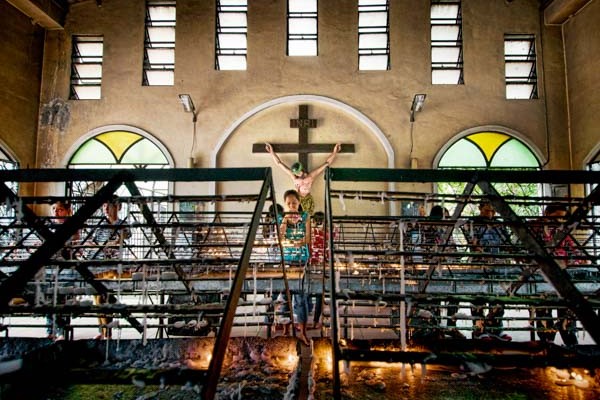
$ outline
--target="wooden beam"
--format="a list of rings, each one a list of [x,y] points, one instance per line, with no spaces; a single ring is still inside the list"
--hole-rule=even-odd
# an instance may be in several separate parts
[[[553,0],[544,8],[544,16],[545,24],[552,25],[562,24],[568,20],[572,16],[584,8],[592,0]]]
[[[296,144],[271,144],[275,153],[332,153],[334,144],[310,144],[306,145]],[[252,153],[266,153],[265,143],[254,143],[252,149]],[[355,152],[355,148],[354,144],[341,144],[341,149],[340,153],[351,153]]]
[[[59,2],[48,0],[6,0],[12,5],[28,17],[31,18],[33,22],[48,30],[60,30],[64,29],[64,22],[68,10],[62,7]]]

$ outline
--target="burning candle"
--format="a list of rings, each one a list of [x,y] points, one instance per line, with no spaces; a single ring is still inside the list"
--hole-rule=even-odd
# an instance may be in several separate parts
[[[575,378],[574,383],[575,386],[581,389],[588,389],[590,386],[590,384],[588,380],[583,378],[582,376],[578,374]]]

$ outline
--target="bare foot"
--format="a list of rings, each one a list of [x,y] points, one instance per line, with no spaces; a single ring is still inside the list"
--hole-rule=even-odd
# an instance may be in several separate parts
[[[298,336],[298,338],[304,345],[309,346],[310,344],[310,343],[306,337],[305,335],[300,333]]]

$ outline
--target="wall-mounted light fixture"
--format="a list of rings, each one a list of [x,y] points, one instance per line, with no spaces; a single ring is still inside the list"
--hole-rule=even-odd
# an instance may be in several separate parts
[[[413,170],[418,168],[418,159],[413,155],[414,145],[414,134],[413,130],[414,128],[415,114],[421,111],[423,107],[426,96],[426,94],[415,94],[412,103],[410,111],[410,149],[409,154],[410,166]]]
[[[187,167],[191,168],[195,166],[195,160],[193,156],[195,148],[196,138],[196,129],[197,115],[198,113],[191,97],[189,94],[179,94],[178,96],[181,104],[182,104],[184,111],[188,113],[192,113],[193,117],[193,134],[192,145],[190,151],[190,155],[188,159],[188,163]]]
[[[416,94],[413,99],[410,112],[410,122],[414,122],[416,113],[421,111],[423,107],[426,96],[426,94]]]
[[[194,117],[196,113],[196,109],[192,99],[190,95],[188,94],[179,94],[178,96],[181,103],[183,107],[185,112],[190,112],[194,114]]]

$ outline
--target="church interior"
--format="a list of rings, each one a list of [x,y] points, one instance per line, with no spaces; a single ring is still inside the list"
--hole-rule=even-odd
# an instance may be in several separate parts
[[[600,399],[600,80],[600,0],[0,0],[0,255],[0,399],[479,399]]]

